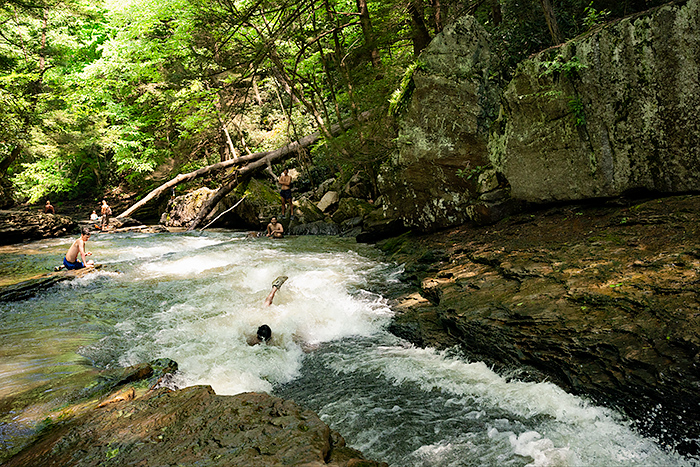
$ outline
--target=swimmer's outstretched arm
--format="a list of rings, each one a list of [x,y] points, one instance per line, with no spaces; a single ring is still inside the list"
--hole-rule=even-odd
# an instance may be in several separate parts
[[[276,293],[282,285],[288,278],[287,276],[279,276],[273,281],[272,285],[272,289],[267,297],[264,302],[264,307],[267,307],[271,305],[273,300]]]

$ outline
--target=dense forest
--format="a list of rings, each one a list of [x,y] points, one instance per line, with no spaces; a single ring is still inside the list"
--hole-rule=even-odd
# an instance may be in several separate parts
[[[587,32],[601,22],[609,21],[665,3],[657,0],[354,0],[60,0],[5,0],[0,6],[0,174],[3,208],[19,203],[35,203],[49,196],[53,200],[95,199],[103,196],[138,197],[174,174],[282,146],[318,130],[323,142],[294,154],[294,159],[281,162],[302,168],[305,183],[319,182],[331,174],[362,170],[371,177],[393,149],[397,117],[409,96],[411,72],[420,66],[420,53],[443,27],[464,14],[474,15],[492,35],[501,62],[493,79],[507,81],[521,58]],[[213,176],[204,183],[219,184]]]

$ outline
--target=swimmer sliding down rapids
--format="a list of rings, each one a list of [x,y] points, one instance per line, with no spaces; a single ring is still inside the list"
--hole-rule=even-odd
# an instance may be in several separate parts
[[[252,346],[257,344],[270,342],[272,333],[271,329],[268,325],[264,324],[258,328],[256,335],[247,339],[247,343]],[[278,276],[273,282],[271,291],[264,302],[264,306],[267,307],[271,305],[276,293],[288,278],[287,276]]]

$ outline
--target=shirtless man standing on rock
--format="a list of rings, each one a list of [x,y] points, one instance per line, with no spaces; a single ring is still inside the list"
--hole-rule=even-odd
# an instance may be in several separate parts
[[[282,207],[282,212],[281,217],[284,218],[285,216],[286,205],[289,204],[289,215],[292,219],[294,215],[293,209],[291,189],[292,179],[289,173],[288,169],[285,168],[282,174],[278,178],[278,182],[280,186],[280,191]]]
[[[85,242],[89,241],[90,233],[89,228],[83,227],[80,238],[76,239],[69,249],[64,258],[63,263],[66,269],[71,270],[94,266],[94,261],[90,260],[86,262],[86,257],[93,254],[85,251]],[[81,254],[82,262],[78,261],[78,254]]]

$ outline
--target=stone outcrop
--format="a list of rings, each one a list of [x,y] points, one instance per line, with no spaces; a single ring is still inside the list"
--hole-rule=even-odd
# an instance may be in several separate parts
[[[515,212],[522,203],[545,203],[611,197],[630,192],[679,193],[697,190],[700,185],[700,108],[696,102],[700,92],[700,9],[699,0],[680,1],[600,26],[593,31],[522,62],[510,83],[498,84],[489,79],[494,69],[489,37],[472,18],[463,18],[443,31],[419,57],[421,64],[412,77],[415,87],[407,114],[400,118],[398,149],[383,167],[379,181],[387,218],[398,218],[409,228],[428,231],[462,224],[469,221],[487,225]],[[486,192],[478,180],[482,173],[494,170],[499,178],[498,186]]]
[[[626,411],[642,429],[683,452],[698,453],[700,433],[700,301],[697,291],[700,275],[700,196],[682,196],[620,205],[568,206],[516,215],[493,226],[477,228],[461,227],[429,236],[388,240],[382,245],[397,262],[406,262],[405,278],[417,285],[419,291],[402,298],[395,309],[399,312],[391,331],[420,345],[443,347],[461,344],[470,357],[488,362],[506,374],[518,369],[517,378],[551,380],[566,389]]]
[[[4,466],[51,465],[152,465],[154,461],[159,465],[258,466],[296,465],[346,467],[350,466],[381,467],[387,465],[365,459],[360,452],[347,446],[341,435],[333,431],[314,413],[292,402],[265,394],[249,393],[232,396],[217,396],[209,386],[196,386],[174,390],[168,387],[171,373],[177,369],[177,363],[167,360],[160,360],[155,362],[93,376],[89,373],[68,378],[62,381],[54,397],[46,397],[46,387],[37,388],[25,397],[15,397],[2,402],[16,415],[31,412],[31,416],[14,416],[10,423],[18,425],[9,431],[19,435],[3,446],[0,459]],[[39,408],[35,402],[40,397],[43,402]]]
[[[664,193],[676,193],[697,190],[700,185],[700,109],[696,102],[700,94],[700,1],[691,0],[658,8],[645,14],[623,19],[604,26],[590,34],[544,52],[520,64],[516,74],[503,94],[502,114],[494,129],[490,143],[492,163],[508,180],[514,198],[536,203],[616,196],[632,189]]]
[[[361,199],[353,198],[342,198],[340,201],[336,210],[331,217],[333,221],[338,224],[342,224],[346,220],[357,217],[362,217],[374,210],[374,206],[368,202]]]
[[[499,90],[488,77],[494,59],[491,53],[488,34],[473,17],[464,17],[448,27],[432,41],[419,58],[421,65],[413,75],[415,89],[407,113],[400,120],[398,150],[383,167],[378,181],[380,191],[384,197],[385,216],[400,219],[407,225],[423,230],[434,230],[447,226],[461,224],[469,220],[466,209],[478,197],[475,178],[467,175],[488,164],[487,141],[489,124],[498,114]]]
[[[70,217],[59,215],[27,211],[0,211],[0,244],[6,245],[45,238],[64,236],[77,230],[77,224]]]

